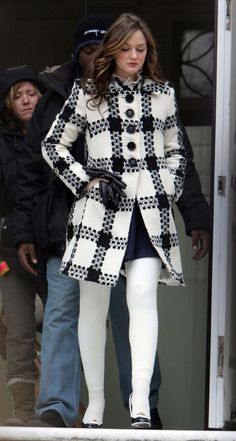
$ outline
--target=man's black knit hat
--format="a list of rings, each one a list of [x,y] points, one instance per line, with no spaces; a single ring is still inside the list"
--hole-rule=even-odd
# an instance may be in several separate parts
[[[72,56],[77,58],[80,50],[85,46],[92,44],[99,44],[102,40],[106,32],[113,22],[114,20],[113,18],[107,15],[88,15],[81,20],[78,25],[75,31],[74,46]]]

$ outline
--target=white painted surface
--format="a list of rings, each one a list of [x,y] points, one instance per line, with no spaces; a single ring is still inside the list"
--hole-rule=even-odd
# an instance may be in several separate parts
[[[208,431],[167,431],[133,430],[94,429],[86,429],[36,428],[0,428],[0,440],[9,441],[66,441],[96,441],[94,440],[101,441],[152,441],[236,441],[236,432]]]
[[[236,199],[232,184],[232,179],[235,173],[234,167],[235,163],[235,87],[235,74],[233,67],[235,60],[232,43],[235,39],[236,32],[235,25],[235,0],[232,0],[232,17],[231,30],[226,29],[226,0],[218,0],[217,50],[217,72],[216,97],[215,144],[214,202],[213,252],[212,279],[211,337],[210,368],[209,415],[209,428],[222,428],[225,421],[230,421],[231,417],[233,389],[232,383],[236,373],[229,369],[230,349],[230,315],[232,288],[232,273],[236,271],[232,264],[232,222]],[[223,376],[218,376],[218,336],[223,336],[225,340],[224,351],[224,367]],[[225,196],[219,196],[217,190],[218,176],[226,176],[226,187]]]

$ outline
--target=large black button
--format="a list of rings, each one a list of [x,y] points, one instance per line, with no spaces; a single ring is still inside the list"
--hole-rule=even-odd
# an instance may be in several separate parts
[[[134,110],[132,109],[127,109],[126,113],[127,117],[132,118],[134,115]]]
[[[131,134],[135,133],[135,126],[130,124],[130,125],[127,126],[127,131],[130,135]]]
[[[135,158],[131,158],[130,160],[129,158],[129,163],[131,167],[133,167],[137,166],[137,160]]]
[[[125,98],[128,103],[129,103],[133,102],[134,98],[133,95],[129,94],[127,94]]]
[[[127,144],[127,148],[132,151],[135,150],[136,146],[137,145],[133,142],[130,142]]]

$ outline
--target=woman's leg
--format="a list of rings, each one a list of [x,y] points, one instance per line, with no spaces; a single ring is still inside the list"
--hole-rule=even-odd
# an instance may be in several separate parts
[[[96,424],[101,425],[103,421],[103,415],[105,402],[104,397],[104,378],[105,356],[106,330],[106,322],[110,299],[110,287],[98,284],[93,282],[80,281],[80,306],[79,329],[79,342],[82,361],[87,385],[88,389],[89,401],[88,407],[85,413],[83,420],[84,424]]]
[[[126,262],[127,280],[127,301],[130,317],[130,324],[129,335],[131,348],[132,366],[132,387],[133,391],[132,400],[132,416],[139,414],[150,417],[149,400],[149,393],[150,385],[154,364],[157,345],[158,327],[157,302],[157,287],[162,264],[161,259],[154,257],[142,258],[132,261]]]

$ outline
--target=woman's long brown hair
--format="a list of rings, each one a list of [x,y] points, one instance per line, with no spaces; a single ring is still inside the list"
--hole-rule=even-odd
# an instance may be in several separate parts
[[[140,18],[129,12],[128,14],[122,14],[111,26],[107,32],[101,45],[100,50],[94,61],[94,67],[92,72],[89,77],[93,86],[92,99],[95,105],[99,107],[99,106],[107,96],[111,79],[115,69],[115,57],[117,53],[135,31],[140,30],[143,32],[147,45],[147,53],[142,72],[143,78],[149,78],[156,82],[163,82],[163,78],[160,72],[158,61],[158,55],[155,41],[146,23]],[[85,85],[88,79],[88,75],[83,84]]]

